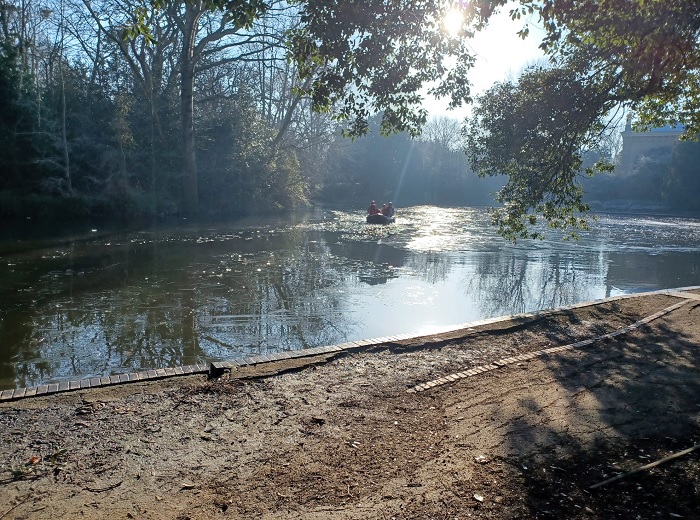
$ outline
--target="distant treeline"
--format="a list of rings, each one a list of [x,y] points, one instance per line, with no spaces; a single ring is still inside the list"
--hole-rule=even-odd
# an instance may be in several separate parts
[[[463,152],[459,121],[443,116],[429,120],[420,140],[412,140],[405,133],[384,137],[378,134],[379,118],[373,120],[372,130],[368,136],[354,141],[344,140],[335,141],[327,162],[328,177],[319,195],[322,200],[350,203],[359,201],[367,206],[372,198],[381,203],[392,201],[394,205],[403,206],[415,204],[460,205],[494,205],[493,195],[503,183],[499,178],[480,179],[471,170]]]
[[[6,0],[0,3],[0,136],[0,217],[109,217],[138,218],[181,214],[189,202],[188,211],[203,214],[244,214],[261,209],[276,210],[304,203],[320,179],[319,161],[336,130],[329,116],[310,113],[307,102],[294,94],[294,77],[280,44],[287,28],[294,22],[295,11],[280,1],[276,15],[261,20],[252,30],[230,27],[219,12],[210,12],[187,2],[145,15],[154,40],[124,38],[124,27],[132,26],[141,4],[131,2],[55,0],[40,3]]]
[[[700,212],[700,143],[692,141],[680,141],[671,149],[653,149],[638,159],[630,175],[621,176],[616,174],[599,174],[583,180],[585,199],[593,210],[688,212]]]

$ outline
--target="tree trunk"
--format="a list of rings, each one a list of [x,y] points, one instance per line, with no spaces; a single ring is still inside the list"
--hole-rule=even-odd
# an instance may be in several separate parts
[[[198,176],[196,162],[194,140],[194,81],[195,77],[194,40],[198,21],[202,11],[198,6],[192,6],[188,1],[186,8],[181,59],[181,130],[183,153],[183,211],[185,216],[194,217],[198,216]]]
[[[64,39],[65,33],[64,6],[62,1],[60,5],[61,10],[60,17],[60,30],[61,37],[59,59],[59,69],[61,85],[61,107],[62,129],[62,141],[64,165],[64,171],[67,193],[72,195],[73,191],[72,186],[69,149],[67,135],[67,126],[66,122],[67,118],[64,67]]]

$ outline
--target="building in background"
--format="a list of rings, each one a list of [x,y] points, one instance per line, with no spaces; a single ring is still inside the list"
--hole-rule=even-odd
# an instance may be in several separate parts
[[[628,117],[625,129],[621,134],[623,142],[621,151],[619,161],[615,169],[616,174],[623,177],[632,174],[639,159],[645,156],[656,155],[667,153],[669,157],[674,147],[679,140],[680,136],[684,133],[684,125],[678,125],[674,127],[668,126],[652,129],[646,132],[637,132],[633,131],[631,121],[631,115]]]

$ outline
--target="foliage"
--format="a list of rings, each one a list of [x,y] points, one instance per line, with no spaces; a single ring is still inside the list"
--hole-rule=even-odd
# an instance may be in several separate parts
[[[368,133],[370,117],[379,112],[382,116],[380,127],[383,133],[407,131],[416,137],[426,119],[426,111],[420,107],[422,102],[421,90],[426,87],[429,95],[450,96],[452,107],[469,100],[468,70],[474,65],[474,58],[469,50],[467,33],[452,37],[444,31],[441,24],[453,2],[445,1],[406,0],[306,0],[301,3],[300,26],[290,34],[290,54],[297,64],[301,78],[309,80],[308,87],[299,89],[312,97],[314,110],[335,111],[337,118],[346,124],[345,135],[358,136]]]
[[[504,205],[492,211],[493,221],[508,239],[542,237],[537,215],[541,215],[550,226],[569,231],[585,226],[585,222],[576,215],[589,209],[582,199],[583,193],[578,178],[581,173],[583,162],[581,151],[595,142],[605,126],[601,114],[609,104],[604,85],[584,84],[581,80],[582,73],[570,69],[552,68],[534,68],[526,71],[516,84],[511,82],[498,83],[478,99],[473,115],[464,130],[467,142],[466,152],[473,169],[481,176],[508,175],[508,181],[498,194],[496,199]],[[602,161],[587,169],[588,173],[610,167]]]
[[[650,150],[637,160],[630,176],[606,175],[598,175],[585,181],[584,185],[586,198],[594,209],[610,210],[627,208],[644,209],[659,209],[676,211],[695,212],[700,211],[697,194],[700,190],[700,179],[697,174],[697,165],[700,160],[700,143],[689,141],[681,141],[674,146],[672,150],[664,148]]]
[[[48,2],[19,9],[19,0],[8,0],[0,34],[0,92],[5,106],[0,116],[0,162],[5,214],[164,216],[178,214],[189,196],[199,200],[211,215],[236,214],[298,206],[323,187],[326,167],[335,185],[372,187],[380,196],[433,202],[468,199],[474,192],[472,175],[444,132],[414,140],[427,116],[421,108],[423,94],[450,97],[453,107],[470,100],[468,74],[474,62],[467,37],[484,25],[505,0],[484,0],[465,4],[466,21],[459,35],[449,36],[440,25],[455,2],[419,0],[222,0],[172,1],[93,0],[89,2]],[[467,130],[474,170],[500,184],[504,172],[510,179],[500,192],[502,207],[495,219],[511,237],[531,236],[532,215],[539,213],[551,224],[570,231],[583,224],[579,214],[584,209],[578,170],[606,168],[582,163],[583,154],[600,144],[608,111],[621,102],[638,109],[641,124],[682,121],[693,131],[700,127],[697,105],[697,3],[686,0],[668,3],[654,0],[521,1],[513,17],[536,13],[549,32],[543,44],[553,61],[552,69],[531,69],[518,81],[497,85],[483,97]],[[331,142],[340,121],[347,135],[361,136],[373,127],[381,132],[407,131],[383,141]],[[195,180],[190,193],[182,190],[183,179]],[[681,174],[667,186],[687,186]],[[311,108],[325,113],[311,116]]]
[[[385,133],[407,131],[417,137],[428,113],[421,107],[424,88],[430,96],[450,97],[450,106],[455,107],[471,100],[468,73],[476,61],[469,47],[469,39],[473,34],[466,21],[476,10],[475,6],[444,0],[293,0],[284,4],[294,7],[298,13],[298,22],[288,32],[285,44],[289,59],[294,62],[300,83],[294,87],[297,94],[311,96],[313,110],[333,112],[336,118],[346,123],[345,134],[353,137],[364,135],[368,130],[369,118],[378,113],[382,114],[381,130]],[[134,6],[128,21],[123,24],[122,37],[128,41],[143,36],[147,42],[155,43],[159,40],[151,25],[152,18],[162,12],[172,12],[183,6],[200,13],[205,11],[223,14],[220,27],[231,26],[232,30],[253,29],[262,18],[276,10],[275,0],[199,0],[192,2],[169,0],[150,0],[148,7]],[[461,7],[466,17],[459,34],[449,34],[443,27],[444,20],[456,7]]]
[[[518,82],[497,85],[482,97],[468,128],[470,157],[474,168],[481,176],[504,172],[511,178],[498,197],[505,206],[494,214],[504,236],[511,238],[540,235],[533,227],[540,214],[549,225],[574,231],[586,223],[579,215],[588,208],[582,202],[580,184],[577,179],[583,153],[599,144],[607,114],[617,106],[623,105],[638,111],[638,128],[681,122],[685,124],[689,137],[700,131],[700,48],[696,45],[700,34],[700,4],[694,0],[665,1],[659,0],[586,0],[582,1],[523,0],[511,13],[514,18],[534,12],[547,33],[541,47],[550,55],[552,69],[529,70]],[[479,14],[487,20],[493,10],[506,4],[505,0],[494,0],[479,4]],[[525,25],[522,36],[528,32]]]
[[[39,149],[43,144],[37,134],[38,126],[35,106],[33,102],[34,94],[31,81],[22,71],[20,65],[20,50],[18,46],[9,41],[2,41],[0,45],[0,99],[4,105],[0,113],[0,170],[2,174],[0,182],[0,191],[12,188],[26,194],[36,188],[42,171],[36,164],[39,158]]]
[[[195,148],[202,175],[199,180],[200,198],[210,215],[235,215],[293,207],[307,202],[309,178],[319,178],[318,171],[301,176],[300,161],[307,152],[292,147],[304,131],[298,123],[309,106],[293,94],[294,74],[277,45],[291,19],[288,8],[274,10],[275,20],[259,18],[279,2],[231,2],[226,12],[205,12],[201,3],[160,5],[165,10],[138,10],[139,2],[103,0],[66,3],[50,0],[40,8],[8,9],[9,16],[0,20],[1,67],[0,92],[6,109],[0,113],[1,217],[132,218],[171,216],[182,212],[182,143],[179,88],[183,50],[182,35],[185,22],[198,29],[194,42],[197,55],[193,92]],[[152,37],[148,43],[145,38],[122,39],[124,28],[134,23],[146,25]],[[63,32],[71,34],[71,38],[61,42]],[[304,134],[315,147],[314,135]]]
[[[257,110],[254,99],[243,90],[237,98],[226,103],[225,108],[216,119],[209,122],[212,126],[202,129],[200,156],[204,158],[200,165],[203,193],[209,216],[240,215],[291,209],[307,201],[305,182],[301,179],[298,159],[292,150],[272,146],[275,133],[263,120]]]
[[[258,18],[266,13],[271,7],[269,0],[206,0],[190,2],[194,5],[211,10],[218,10],[224,13],[223,25],[228,24],[238,27],[249,29]],[[145,6],[136,6],[133,10],[134,15],[131,23],[124,25],[121,36],[123,40],[135,39],[142,36],[149,43],[155,43],[156,38],[149,24],[152,11],[165,11],[176,6],[182,2],[174,2],[170,0],[150,0],[150,10]]]
[[[700,35],[700,4],[694,0],[619,0],[568,2],[548,0],[540,3],[539,12],[549,33],[542,45],[549,53],[567,61],[577,53],[585,52],[591,62],[591,74],[610,77],[610,98],[619,102],[626,102],[640,114],[640,126],[658,126],[683,122],[692,136],[700,131],[700,116],[697,109],[700,98],[700,50],[696,44]]]

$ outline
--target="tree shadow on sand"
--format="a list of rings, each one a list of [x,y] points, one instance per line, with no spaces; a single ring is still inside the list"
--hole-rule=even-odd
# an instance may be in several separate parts
[[[496,421],[507,425],[507,453],[502,462],[508,469],[509,477],[521,487],[526,502],[512,505],[532,518],[698,518],[697,500],[700,495],[700,461],[696,452],[667,464],[632,475],[596,489],[590,486],[700,443],[700,326],[700,307],[691,303],[675,311],[672,319],[661,318],[633,332],[562,355],[548,355],[544,365],[533,366],[529,384],[497,411]],[[540,385],[548,385],[549,391],[540,391]]]

